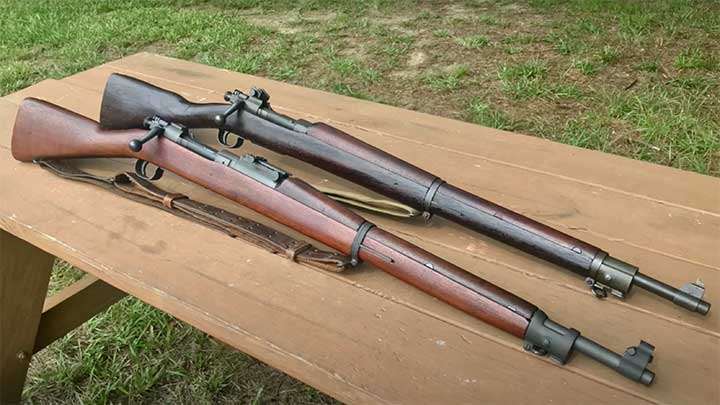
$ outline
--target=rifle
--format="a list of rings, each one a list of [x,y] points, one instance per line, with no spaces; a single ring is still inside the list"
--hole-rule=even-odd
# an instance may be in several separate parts
[[[279,153],[295,157],[425,213],[427,218],[435,214],[579,274],[597,297],[604,298],[609,294],[623,299],[634,285],[656,294],[684,308],[705,315],[712,305],[703,300],[704,288],[701,283],[688,283],[680,290],[640,272],[638,267],[611,256],[602,249],[449,184],[436,176],[328,125],[293,119],[272,110],[267,91],[255,88],[247,95],[237,90],[224,94],[228,104],[204,104],[192,103],[177,94],[125,75],[112,74],[105,87],[99,122],[104,129],[127,129],[140,127],[147,116],[157,113],[169,121],[181,122],[190,128],[218,128],[218,141],[223,145],[232,148],[240,147],[244,139]],[[227,132],[237,134],[233,141]]]
[[[261,158],[251,155],[237,156],[225,150],[218,151],[195,140],[186,127],[152,116],[144,120],[146,130],[102,130],[96,122],[52,104],[35,99],[27,99],[19,106],[11,142],[12,154],[15,159],[26,162],[50,159],[101,157],[136,158],[136,172],[145,178],[158,179],[167,170],[294,229],[349,256],[355,264],[364,261],[408,283],[493,326],[524,340],[524,348],[538,355],[547,355],[561,364],[567,362],[574,351],[585,354],[632,380],[648,385],[654,380],[654,373],[646,368],[653,357],[654,347],[643,340],[620,355],[581,335],[577,330],[565,327],[549,319],[545,313],[533,304],[375,226],[357,214]],[[147,171],[149,162],[158,168],[151,176]]]

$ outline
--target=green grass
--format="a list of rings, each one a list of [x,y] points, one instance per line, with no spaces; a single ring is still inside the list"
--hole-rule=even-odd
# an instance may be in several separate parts
[[[547,40],[552,43],[555,51],[562,55],[569,55],[577,53],[584,45],[578,41],[576,36],[572,35],[560,35],[554,34]]]
[[[480,99],[475,99],[471,101],[468,110],[468,121],[485,126],[510,131],[517,128],[517,124],[512,121],[507,115]]]
[[[544,61],[536,60],[530,60],[519,64],[502,66],[499,71],[498,75],[501,81],[503,90],[515,98],[520,99],[543,96],[546,90],[544,80],[547,74],[547,67]]]
[[[699,49],[687,49],[680,53],[675,59],[674,66],[679,69],[702,69],[710,71],[717,71],[719,64],[718,56]]]
[[[523,2],[435,2],[376,0],[105,0],[31,1],[7,0],[0,3],[0,93],[7,94],[48,78],[60,78],[126,55],[145,50],[305,86],[446,116],[714,176],[720,176],[720,3],[713,1],[670,0],[645,2],[606,0],[531,0]],[[239,352],[230,350],[194,329],[135,300],[126,299],[35,357],[25,398],[35,403],[71,402],[246,403],[327,403],[332,399]],[[81,276],[80,272],[60,263],[53,276],[53,291]]]
[[[463,80],[469,73],[468,67],[464,65],[450,67],[450,68],[443,72],[436,72],[428,74],[425,78],[425,82],[434,90],[439,91],[447,91],[456,90],[461,87]]]
[[[613,64],[619,61],[621,56],[618,50],[610,46],[606,46],[601,49],[598,55],[598,59],[602,62],[606,64]]]
[[[693,171],[709,172],[713,154],[717,154],[720,149],[720,122],[704,120],[697,102],[709,102],[705,98],[710,85],[706,83],[698,87],[689,86],[692,90],[689,94],[683,86],[671,87],[660,85],[652,86],[641,93],[613,92],[606,95],[609,116],[622,121],[636,129],[634,136],[627,139],[640,145],[633,148],[633,158],[655,161]]]
[[[33,359],[23,398],[32,403],[136,403],[140,402],[209,404],[214,403],[335,403],[336,401],[260,363],[251,357],[227,347],[198,331],[136,299],[128,297],[96,316],[68,335],[52,344]],[[83,274],[62,262],[57,262],[51,280],[51,290],[56,291],[78,279]]]
[[[438,38],[447,38],[451,36],[451,32],[448,30],[443,28],[439,28],[432,31],[433,36],[437,37]]]
[[[648,61],[644,61],[636,65],[636,69],[639,70],[653,73],[658,71],[660,65],[658,61],[656,60],[652,60]]]
[[[484,47],[488,45],[490,41],[488,37],[481,35],[476,35],[472,36],[462,37],[456,39],[456,42],[463,47],[471,49],[476,49]]]
[[[549,70],[546,62],[540,60],[532,59],[523,63],[512,65],[506,65],[501,67],[498,73],[501,83],[503,91],[516,99],[529,99],[536,98],[559,99],[578,99],[582,97],[582,91],[575,85],[570,83],[556,82],[550,82],[547,80]]]
[[[580,71],[585,75],[590,76],[594,75],[598,72],[599,68],[595,63],[588,59],[580,59],[582,60],[577,60],[573,62],[573,67],[577,68]]]

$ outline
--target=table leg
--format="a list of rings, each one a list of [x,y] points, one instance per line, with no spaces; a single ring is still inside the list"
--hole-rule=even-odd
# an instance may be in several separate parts
[[[0,230],[0,404],[15,403],[20,401],[25,380],[46,295],[54,257],[21,239],[3,230]]]

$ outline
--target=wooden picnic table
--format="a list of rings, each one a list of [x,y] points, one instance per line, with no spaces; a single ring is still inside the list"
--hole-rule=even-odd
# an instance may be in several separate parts
[[[720,307],[703,318],[638,289],[626,300],[598,300],[575,275],[436,217],[428,225],[420,219],[398,220],[364,213],[370,220],[452,262],[537,304],[556,320],[620,352],[643,338],[658,347],[652,367],[658,377],[650,388],[628,381],[605,367],[579,356],[564,368],[522,350],[520,341],[366,265],[339,275],[299,265],[202,226],[87,185],[61,179],[34,165],[13,161],[8,145],[17,105],[26,96],[40,97],[97,120],[104,83],[112,71],[129,74],[172,90],[198,102],[220,101],[225,90],[258,86],[268,90],[277,111],[313,121],[325,121],[475,193],[605,248],[612,255],[638,265],[645,273],[677,286],[700,278],[705,283],[707,300],[719,307],[720,289],[720,179],[415,112],[146,53],[139,53],[60,80],[46,80],[0,100],[0,368],[1,399],[7,402],[18,399],[31,354],[128,293],[343,401],[351,403],[714,403],[720,402]],[[357,190],[356,186],[291,158],[249,145],[242,147],[315,184]],[[53,255],[85,271],[89,275],[74,287],[44,301]],[[267,223],[266,219],[169,174],[160,183],[162,187]],[[85,160],[82,169],[107,174],[130,169],[131,162],[118,159]],[[215,131],[199,131],[200,138],[212,143]]]

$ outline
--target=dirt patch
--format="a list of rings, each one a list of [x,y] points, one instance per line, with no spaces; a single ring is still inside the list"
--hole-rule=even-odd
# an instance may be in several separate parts
[[[417,67],[421,65],[427,61],[427,54],[424,52],[420,51],[416,51],[411,54],[407,64],[410,67]]]
[[[294,34],[311,31],[317,26],[326,24],[337,17],[337,12],[302,12],[296,10],[285,12],[276,12],[269,13],[261,9],[249,9],[241,12],[240,15],[249,22],[254,25],[265,27],[283,34]]]

